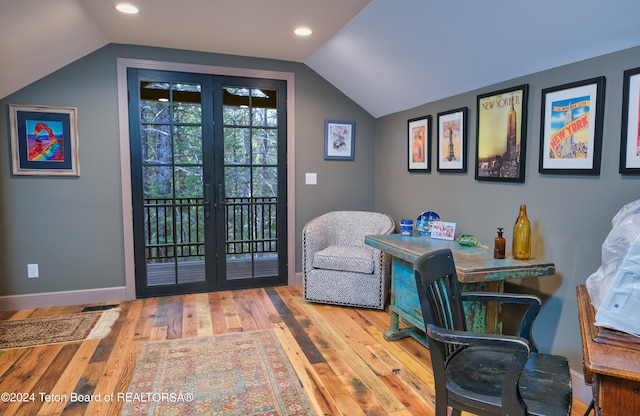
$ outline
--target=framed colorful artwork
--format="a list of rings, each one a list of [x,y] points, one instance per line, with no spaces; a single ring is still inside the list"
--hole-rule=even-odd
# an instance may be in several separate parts
[[[77,117],[77,109],[69,107],[57,107],[18,105],[10,104],[11,147],[12,151],[12,169],[13,175],[47,176],[79,176],[79,149]]]
[[[501,181],[522,183],[525,179],[526,141],[528,90],[528,84],[480,95],[477,98],[477,108],[478,114],[477,123],[476,166],[475,179],[481,181]]]
[[[623,88],[622,135],[621,140],[619,173],[624,174],[640,174],[640,68],[637,68],[624,71]]]
[[[466,156],[467,150],[467,131],[466,127],[467,113],[467,107],[448,111],[437,114],[438,134],[438,141],[437,148],[438,152],[437,159],[437,171],[442,173],[447,172],[459,172],[463,173],[467,171],[467,160]]]
[[[407,135],[408,151],[408,172],[431,172],[430,162],[431,158],[431,115],[421,117],[415,118],[408,120],[408,131]]]
[[[342,120],[325,120],[325,141],[324,160],[354,160],[355,138],[355,122]]]
[[[600,167],[602,136],[602,129],[604,110],[604,99],[605,77],[599,77],[548,88],[542,90],[541,127],[539,169],[539,173],[550,174],[574,174],[599,175]]]

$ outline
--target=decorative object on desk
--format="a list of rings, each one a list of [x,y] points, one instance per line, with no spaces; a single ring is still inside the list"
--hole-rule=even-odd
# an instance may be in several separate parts
[[[505,257],[506,241],[504,237],[503,236],[503,228],[498,228],[498,235],[494,240],[494,258],[499,259],[504,259]]]
[[[491,181],[524,182],[525,174],[525,163],[528,85],[523,85],[477,96],[478,115],[477,123],[476,168],[475,179],[481,181]]]
[[[620,152],[620,163],[619,172],[622,174],[640,174],[640,68],[636,68],[624,71],[623,90],[622,136]]]
[[[425,116],[408,120],[408,172],[430,172],[431,168],[430,164],[431,158],[431,115]]]
[[[435,221],[439,221],[440,217],[437,213],[430,211],[426,211],[419,215],[416,221],[416,229],[419,235],[429,236],[431,231],[431,224]]]
[[[13,175],[50,176],[79,176],[78,124],[77,119],[77,108],[16,105],[10,104],[11,143]]]
[[[325,143],[324,160],[354,160],[355,140],[355,122],[343,120],[325,120]]]
[[[434,221],[432,224],[431,233],[431,238],[438,239],[450,240],[454,240],[456,224],[457,223],[447,222]]]
[[[488,248],[488,246],[481,244],[477,237],[473,235],[469,234],[461,234],[456,238],[456,242],[460,245],[466,247],[475,247]]]
[[[530,223],[527,217],[526,205],[520,205],[520,212],[514,225],[512,249],[512,255],[514,259],[521,260],[528,260],[531,256],[531,249],[530,238],[531,228]]]
[[[412,236],[413,234],[413,220],[409,219],[402,219],[400,222],[400,234],[404,236]]]
[[[467,131],[466,127],[467,113],[467,107],[438,113],[437,118],[438,122],[437,167],[437,171],[442,173],[451,172],[459,172],[463,173],[467,171]]]
[[[542,90],[541,126],[539,172],[545,174],[584,174],[599,175],[602,143],[602,130],[604,114],[604,101],[605,77],[599,77]]]

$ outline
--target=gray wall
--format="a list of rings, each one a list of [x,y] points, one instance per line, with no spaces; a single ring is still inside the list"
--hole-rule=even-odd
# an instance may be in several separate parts
[[[296,158],[296,241],[300,238],[302,227],[310,219],[324,211],[338,209],[372,209],[374,194],[374,118],[303,64],[261,59],[122,45],[108,45],[0,101],[0,173],[0,296],[124,286],[124,264],[120,172],[116,62],[117,57],[290,72],[295,73]],[[69,106],[78,108],[81,174],[79,178],[13,177],[11,173],[8,103],[31,105]],[[323,161],[323,140],[324,122],[328,117],[356,121],[355,162]],[[40,279],[27,279],[27,263],[39,263]],[[304,186],[304,172],[318,172],[318,186]],[[296,269],[301,270],[299,247],[296,254]]]
[[[621,52],[516,79],[378,119],[376,126],[376,209],[391,214],[395,219],[416,218],[422,211],[431,210],[438,212],[443,220],[457,223],[456,233],[475,234],[483,243],[492,247],[497,227],[504,227],[507,246],[511,245],[512,230],[520,204],[526,204],[533,234],[532,250],[535,257],[546,258],[556,264],[557,274],[553,277],[527,279],[506,288],[539,294],[545,302],[534,329],[534,335],[542,351],[550,351],[568,356],[573,368],[580,372],[582,356],[575,291],[576,285],[581,284],[600,266],[601,246],[611,228],[611,219],[623,205],[640,198],[640,176],[622,176],[618,173],[621,130],[623,71],[640,66],[640,47]],[[597,177],[538,174],[541,94],[542,89],[598,76],[606,76],[606,90],[601,174]],[[476,95],[525,83],[529,84],[529,103],[526,152],[526,182],[522,184],[479,182],[474,179],[476,140]],[[432,114],[435,123],[437,113],[464,106],[469,108],[468,172],[464,174],[443,174],[436,172],[436,159],[432,159],[433,171],[428,174],[407,173],[407,119]],[[434,126],[433,145],[435,150],[437,132]]]

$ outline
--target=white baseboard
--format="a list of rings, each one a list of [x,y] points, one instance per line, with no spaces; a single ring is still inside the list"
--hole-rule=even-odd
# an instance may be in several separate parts
[[[288,285],[291,286],[297,286],[302,285],[303,277],[302,273],[301,272],[297,272],[294,274],[289,276]]]
[[[585,383],[584,376],[582,373],[572,369],[570,370],[571,374],[573,394],[574,398],[588,405],[589,405],[593,398],[592,386]]]
[[[61,306],[91,304],[109,302],[119,302],[127,299],[126,287],[116,287],[81,290],[51,292],[20,295],[0,296],[0,310],[7,311],[42,308]]]

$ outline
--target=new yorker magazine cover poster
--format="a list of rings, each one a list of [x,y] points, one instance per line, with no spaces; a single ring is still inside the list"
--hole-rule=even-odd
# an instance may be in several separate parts
[[[526,133],[528,85],[525,84],[514,88],[506,89],[478,96],[478,106],[476,160],[476,180],[489,181],[524,182],[525,164]]]
[[[599,173],[600,158],[601,126],[603,103],[601,96],[604,86],[604,78],[599,78],[542,90],[543,98],[541,136],[540,173]]]

